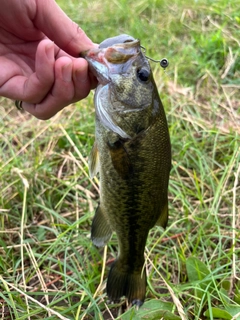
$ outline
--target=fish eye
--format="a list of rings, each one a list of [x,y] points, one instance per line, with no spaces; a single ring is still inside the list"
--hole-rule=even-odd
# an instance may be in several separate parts
[[[139,69],[137,72],[137,75],[140,80],[144,82],[145,82],[149,79],[150,73],[147,69],[141,68],[143,69]]]

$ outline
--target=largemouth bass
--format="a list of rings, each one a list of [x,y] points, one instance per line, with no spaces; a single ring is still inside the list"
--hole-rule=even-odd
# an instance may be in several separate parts
[[[113,231],[116,232],[119,246],[118,257],[112,265],[107,279],[107,295],[113,301],[118,301],[123,295],[131,303],[139,306],[144,302],[146,290],[146,272],[144,262],[144,251],[149,231],[155,224],[165,227],[168,219],[168,190],[169,174],[171,166],[171,151],[169,133],[165,114],[153,77],[149,63],[141,50],[140,41],[126,35],[121,35],[116,37],[107,39],[100,44],[98,49],[92,49],[82,54],[88,62],[91,70],[100,82],[95,93],[96,125],[95,141],[89,160],[90,173],[92,177],[99,172],[100,176],[100,203],[97,209],[92,223],[91,236],[93,243],[97,246],[104,246],[110,238]]]

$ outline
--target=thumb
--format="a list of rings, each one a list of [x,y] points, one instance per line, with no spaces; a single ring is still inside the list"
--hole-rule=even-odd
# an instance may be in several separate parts
[[[95,46],[93,42],[87,36],[83,30],[67,16],[54,0],[36,0],[37,4],[37,10],[34,22],[36,26],[40,30],[59,47],[70,55],[78,57],[80,52],[87,50]]]

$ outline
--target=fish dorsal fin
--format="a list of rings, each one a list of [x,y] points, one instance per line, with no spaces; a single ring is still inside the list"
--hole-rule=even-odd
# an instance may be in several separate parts
[[[164,228],[166,227],[168,220],[168,202],[166,199],[166,203],[163,208],[156,223],[157,226],[160,226]]]
[[[92,148],[89,158],[88,162],[89,168],[90,177],[92,178],[97,175],[98,171],[99,173],[100,162],[99,158],[99,154],[96,141],[95,141]]]

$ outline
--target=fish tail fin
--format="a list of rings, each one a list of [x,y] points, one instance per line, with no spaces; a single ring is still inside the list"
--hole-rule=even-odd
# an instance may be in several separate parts
[[[112,232],[111,228],[102,211],[100,205],[99,205],[96,210],[93,220],[91,228],[91,237],[92,241],[97,247],[101,247],[105,245],[106,245],[112,234]]]
[[[144,302],[146,290],[146,272],[145,268],[136,273],[136,271],[130,272],[128,267],[123,266],[120,260],[116,260],[113,264],[111,268],[108,276],[107,285],[107,294],[109,298],[113,301],[118,301],[124,295],[130,304],[134,305],[141,306]]]

